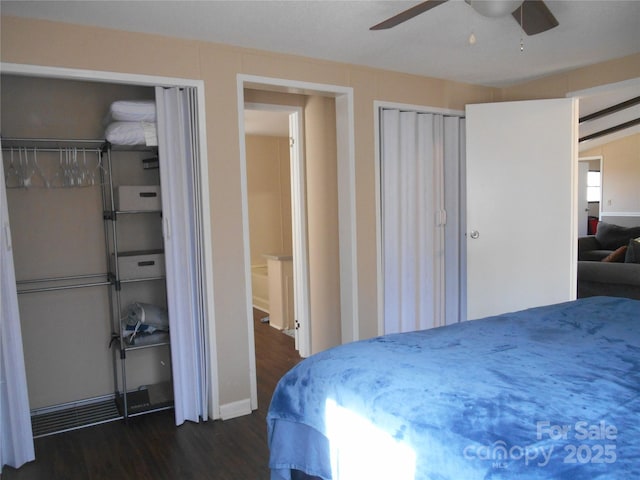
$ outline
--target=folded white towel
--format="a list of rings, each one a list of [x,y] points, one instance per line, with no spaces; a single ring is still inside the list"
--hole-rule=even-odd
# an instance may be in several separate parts
[[[154,100],[120,100],[112,103],[110,107],[110,115],[112,120],[117,121],[131,121],[154,122],[156,121],[156,105]]]
[[[156,146],[158,145],[156,129],[156,124],[148,122],[130,122],[118,121],[108,125],[105,132],[105,136],[106,140],[115,145],[137,145]]]
[[[145,139],[146,146],[157,146],[158,144],[156,123],[142,122],[141,121]]]

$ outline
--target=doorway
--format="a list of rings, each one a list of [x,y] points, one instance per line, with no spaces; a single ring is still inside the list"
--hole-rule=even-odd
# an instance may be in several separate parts
[[[330,235],[310,230],[316,227],[313,220],[308,223],[309,239],[316,243],[309,248],[310,282],[310,313],[308,325],[299,324],[300,352],[304,357],[302,349],[306,340],[310,348],[307,354],[311,354],[337,344],[357,340],[359,336],[357,289],[357,258],[355,216],[355,182],[353,88],[239,74],[237,80],[241,178],[243,195],[243,210],[247,320],[250,357],[251,409],[257,409],[256,365],[253,329],[253,311],[251,293],[251,270],[248,213],[246,149],[244,143],[244,127],[245,93],[247,89],[273,93],[294,93],[310,96],[303,112],[305,117],[313,118],[309,115],[310,110],[324,115],[316,127],[331,140],[333,147],[333,183],[331,193],[323,198],[336,208],[322,219],[332,223]],[[327,240],[331,242],[333,255],[327,256],[324,249]],[[306,138],[318,139],[308,134],[309,122],[305,122]],[[309,190],[306,198],[314,196]],[[325,263],[332,265],[327,270]],[[307,142],[307,150],[312,149]],[[314,247],[319,247],[320,255]],[[321,209],[325,207],[320,200]]]
[[[262,321],[293,337],[295,341],[295,349],[305,356],[309,354],[308,335],[300,335],[300,326],[308,325],[309,305],[306,218],[302,108],[294,106],[248,102],[245,106],[245,137],[250,240],[252,301],[253,307],[265,312]]]
[[[579,158],[578,190],[578,237],[594,234],[600,217],[601,203],[601,185],[602,156],[594,156],[592,157],[583,157]]]

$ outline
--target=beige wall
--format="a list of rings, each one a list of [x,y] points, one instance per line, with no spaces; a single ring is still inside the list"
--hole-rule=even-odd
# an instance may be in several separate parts
[[[640,213],[640,134],[635,134],[580,153],[580,157],[602,156],[602,195],[603,201],[600,207],[601,214],[612,213],[634,213],[637,217]]]
[[[335,108],[334,99],[315,96],[310,96],[305,109],[305,147],[307,187],[309,277],[311,329],[311,352],[317,352],[341,343],[339,254],[338,235],[338,183]]]
[[[259,90],[246,88],[244,91],[244,96],[245,104],[250,103],[255,103],[273,105],[279,105],[304,108],[307,96],[298,94],[277,92],[275,91]]]
[[[246,135],[246,142],[247,184],[251,253],[251,265],[266,265],[264,254],[292,254],[291,205],[291,190],[289,156],[289,137],[278,137],[258,135]]]
[[[640,77],[640,53],[629,56],[577,69],[546,77],[533,81],[509,87],[503,88],[500,94],[501,99],[505,101],[518,100],[552,98],[558,98],[565,97],[567,93],[578,91],[598,86],[619,82],[633,78]]]
[[[212,226],[216,330],[219,371],[220,404],[249,398],[250,378],[243,249],[236,77],[240,73],[352,87],[354,92],[357,265],[357,301],[361,338],[377,334],[377,305],[375,179],[374,100],[462,110],[465,104],[493,101],[519,93],[514,90],[502,90],[312,59],[158,36],[130,33],[49,22],[2,17],[1,60],[6,62],[168,76],[203,80],[206,88],[206,125],[209,150],[210,214]],[[621,64],[604,82],[601,77],[585,79],[585,87],[623,79],[629,69]]]
[[[640,135],[636,134],[580,153],[580,157],[603,155],[603,204],[599,206],[602,214],[606,211],[615,213],[632,212],[636,214],[640,211],[640,143]],[[568,93],[640,77],[640,53],[630,56],[566,72],[534,81],[506,88],[501,91],[501,99],[506,100],[514,100],[565,97]]]

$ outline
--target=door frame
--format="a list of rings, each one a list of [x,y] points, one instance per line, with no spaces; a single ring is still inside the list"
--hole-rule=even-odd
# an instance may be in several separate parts
[[[0,71],[5,74],[34,77],[110,83],[154,87],[189,87],[197,89],[197,109],[199,133],[200,163],[199,168],[202,173],[199,186],[201,193],[199,209],[202,213],[208,211],[209,205],[205,203],[210,198],[209,192],[205,104],[205,86],[204,81],[200,80],[150,75],[35,65],[0,62]],[[209,395],[208,417],[214,419],[220,416],[219,407],[218,368],[217,357],[212,250],[211,224],[209,215],[202,215],[203,237],[202,253],[204,260],[204,280],[203,292],[205,292],[205,315],[208,320],[208,341],[207,352],[209,367]]]
[[[578,237],[586,236],[588,232],[588,220],[589,212],[587,194],[587,192],[589,165],[588,161],[578,159],[577,190],[577,195],[578,197],[576,202],[577,208],[577,231]]]
[[[244,108],[246,109],[288,113],[289,120],[290,160],[291,202],[289,206],[291,210],[292,226],[294,291],[295,346],[303,358],[309,356],[311,348],[309,322],[310,317],[308,261],[307,216],[306,204],[304,143],[302,107],[252,102],[246,102]]]
[[[355,190],[355,144],[354,121],[354,97],[353,88],[341,86],[245,74],[237,74],[237,103],[240,156],[242,204],[246,306],[246,319],[248,327],[248,338],[251,391],[251,409],[257,409],[257,390],[256,367],[251,291],[249,222],[248,217],[248,204],[245,137],[244,126],[244,90],[248,88],[252,89],[334,97],[336,112],[336,133],[338,173],[338,201],[340,288],[340,302],[342,343],[359,340],[358,295]]]

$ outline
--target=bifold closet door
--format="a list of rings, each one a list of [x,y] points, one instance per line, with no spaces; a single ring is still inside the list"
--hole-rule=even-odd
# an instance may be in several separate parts
[[[380,113],[381,147],[381,201],[384,334],[431,328],[460,321],[460,214],[460,176],[464,155],[461,139],[464,134],[464,121],[460,117],[383,108]]]
[[[197,421],[207,418],[208,400],[206,322],[203,286],[204,268],[202,253],[202,236],[201,213],[198,208],[200,192],[198,187],[199,171],[199,145],[196,109],[197,103],[196,90],[189,88],[168,88],[156,87],[160,175],[161,182],[168,309],[169,313],[176,425],[180,425],[186,420]]]
[[[0,221],[1,233],[0,258],[0,420],[0,467],[7,465],[17,468],[27,462],[34,460],[35,456],[30,414],[18,302],[11,239],[4,173],[4,168],[0,168]]]

